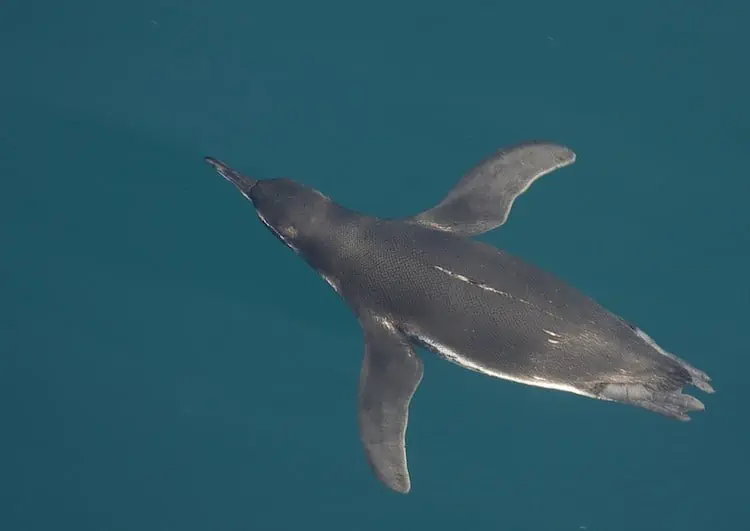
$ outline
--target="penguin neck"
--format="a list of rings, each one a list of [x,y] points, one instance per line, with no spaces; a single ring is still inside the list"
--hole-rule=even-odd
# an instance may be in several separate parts
[[[354,211],[333,203],[324,220],[320,220],[316,224],[315,233],[311,235],[300,245],[299,253],[311,266],[319,272],[329,277],[337,277],[350,268],[352,260],[357,260],[361,255],[365,241],[364,234],[367,223],[368,217]]]

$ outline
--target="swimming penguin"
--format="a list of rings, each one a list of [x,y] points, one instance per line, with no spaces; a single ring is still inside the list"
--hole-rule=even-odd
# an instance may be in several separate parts
[[[384,219],[365,215],[343,207],[316,190],[288,179],[252,180],[212,157],[204,159],[254,204],[258,217],[271,232],[315,269],[344,300],[359,320],[364,338],[364,356],[360,374],[358,404],[359,430],[366,457],[376,477],[392,490],[406,494],[411,488],[405,445],[409,404],[423,377],[423,365],[413,348],[418,345],[467,369],[514,382],[637,406],[681,420],[689,420],[688,412],[705,409],[700,400],[681,392],[688,383],[707,393],[713,392],[708,375],[661,348],[642,330],[610,312],[574,288],[534,266],[471,237],[504,225],[515,200],[540,176],[573,163],[577,155],[569,148],[554,143],[528,142],[497,151],[467,173],[437,206],[406,219]]]

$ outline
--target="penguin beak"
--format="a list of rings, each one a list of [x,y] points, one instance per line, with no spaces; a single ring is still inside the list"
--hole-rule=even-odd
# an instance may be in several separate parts
[[[204,157],[205,162],[212,166],[216,171],[228,181],[235,185],[241,193],[250,199],[250,190],[257,184],[258,180],[249,178],[234,170],[221,161],[211,157]]]

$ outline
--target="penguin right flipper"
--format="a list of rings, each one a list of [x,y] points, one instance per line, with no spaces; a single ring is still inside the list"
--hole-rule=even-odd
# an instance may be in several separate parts
[[[466,235],[477,235],[501,226],[506,221],[515,199],[527,189],[538,178],[554,170],[572,164],[577,156],[571,149],[558,144],[539,142],[527,142],[512,147],[499,150],[476,166],[463,176],[456,185],[438,205],[411,218],[415,222],[436,229]]]
[[[408,420],[408,411],[410,402],[423,377],[423,364],[414,352],[407,338],[385,319],[371,315],[362,315],[360,319],[364,334],[365,352],[360,376],[358,405],[360,437],[369,463],[379,480],[396,492],[407,493],[410,489],[410,479],[408,471],[405,444],[405,436]]]

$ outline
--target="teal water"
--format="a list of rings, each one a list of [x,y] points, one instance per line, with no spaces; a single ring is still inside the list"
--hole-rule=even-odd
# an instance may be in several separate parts
[[[0,178],[0,529],[4,531],[345,530],[413,529],[646,531],[743,530],[750,518],[747,324],[750,269],[747,156],[750,114],[746,35],[750,7],[741,1],[527,2],[265,2],[232,0],[6,1],[0,9]],[[357,323],[331,289],[258,223],[251,205],[201,161],[213,154],[255,176],[287,176],[314,186],[348,206],[381,216],[411,215],[437,202],[465,170],[496,148],[534,137],[569,144],[579,155],[575,165],[542,178],[516,203],[507,226],[481,238],[514,252],[571,282],[712,376],[717,391],[691,423],[679,423],[641,410],[489,379],[425,355],[425,378],[412,404],[408,443],[413,492],[404,497],[385,490],[371,475],[358,442],[355,407],[362,341]]]

